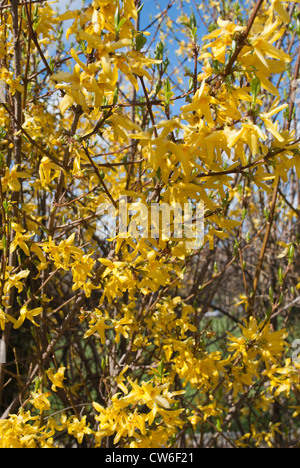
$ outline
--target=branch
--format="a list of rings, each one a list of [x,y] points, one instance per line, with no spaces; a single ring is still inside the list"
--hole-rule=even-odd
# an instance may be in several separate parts
[[[34,43],[45,66],[49,75],[52,76],[53,73],[48,63],[40,46],[38,40],[36,32],[33,29],[32,25],[29,11],[28,7],[28,3],[25,3],[25,7],[28,24],[30,35]]]
[[[258,0],[258,1],[253,11],[247,26],[246,30],[241,35],[238,42],[236,49],[233,54],[228,63],[223,74],[223,76],[227,76],[232,72],[232,68],[242,50],[249,35],[255,20],[264,1],[265,0]]]
[[[155,137],[158,138],[158,134],[157,131],[154,117],[150,100],[149,99],[148,93],[145,85],[143,77],[140,77],[140,79],[144,93],[146,100],[147,105],[147,109],[149,113],[151,120],[152,124],[154,128]]]
[[[18,127],[22,125],[22,96],[20,92],[16,91],[13,97],[13,110],[11,122],[14,133],[14,164],[19,168],[21,163],[22,143],[21,135],[17,133]],[[18,15],[19,0],[11,0],[11,13],[12,17],[13,39],[14,61],[14,69],[15,79],[19,78],[21,74],[21,49],[19,37],[19,13]],[[5,313],[14,314],[13,308],[15,296],[14,287],[9,293]],[[2,394],[5,375],[5,364],[0,364],[0,405],[1,407]],[[9,252],[8,266],[13,269],[17,263],[17,254],[15,250],[13,253]],[[11,324],[7,325],[3,333],[3,339],[5,348],[7,349],[10,334]],[[11,201],[18,203],[20,199],[20,191],[13,191],[11,197]],[[12,228],[10,234],[9,244],[13,241],[15,234]]]
[[[40,152],[46,156],[53,162],[61,168],[63,169],[63,166],[60,161],[53,156],[36,142],[23,127],[21,123],[16,119],[13,113],[6,104],[2,103],[1,104],[12,118],[14,122],[17,126],[18,130],[22,132],[33,146],[39,150]]]
[[[270,213],[270,217],[267,226],[261,250],[257,267],[253,284],[253,290],[249,306],[248,314],[249,318],[253,312],[254,304],[260,277],[264,260],[271,231],[273,225],[276,206],[277,198],[279,190],[280,178],[279,178],[275,187],[272,198]]]
[[[45,368],[47,367],[50,358],[57,344],[60,340],[68,328],[74,317],[76,312],[80,309],[85,299],[85,294],[83,290],[78,297],[75,304],[73,309],[69,312],[64,321],[53,340],[51,342],[42,356],[42,363]],[[40,364],[37,364],[30,374],[20,393],[16,396],[9,406],[4,412],[1,416],[0,419],[5,419],[19,406],[21,398],[25,395],[36,376],[39,374]]]

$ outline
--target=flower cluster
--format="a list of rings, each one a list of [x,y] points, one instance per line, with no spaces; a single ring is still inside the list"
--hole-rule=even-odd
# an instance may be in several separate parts
[[[145,448],[205,445],[222,438],[233,447],[296,445],[300,384],[299,363],[291,360],[289,344],[298,330],[299,244],[297,229],[299,205],[300,150],[293,87],[298,78],[300,25],[295,3],[278,0],[259,1],[253,10],[247,1],[228,10],[228,2],[206,2],[214,13],[209,19],[203,2],[196,8],[206,30],[201,42],[195,14],[187,17],[186,1],[173,2],[149,23],[149,31],[141,27],[142,4],[135,0],[94,0],[78,10],[57,14],[49,2],[2,2],[0,18],[0,76],[6,95],[0,109],[0,325],[7,362],[0,364],[0,448],[106,447]],[[204,205],[203,245],[193,250],[187,246],[185,233],[178,239],[174,234],[176,222],[171,207],[191,205],[193,226],[197,221],[197,205]],[[165,232],[162,219],[147,221],[157,235],[143,234],[139,199],[151,212],[151,206],[170,207],[169,236]],[[120,214],[122,197],[126,196],[133,208],[123,221],[131,227],[125,236],[118,224],[114,238],[107,235],[112,218]],[[178,52],[168,56],[166,42],[178,44]],[[287,436],[284,430],[286,420],[293,428]],[[111,206],[108,216],[98,208]],[[174,68],[169,57],[180,60]],[[237,437],[227,436],[232,428]]]

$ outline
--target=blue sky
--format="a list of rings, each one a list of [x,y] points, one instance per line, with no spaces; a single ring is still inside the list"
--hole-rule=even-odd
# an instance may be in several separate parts
[[[144,5],[141,18],[140,30],[144,31],[160,12],[165,10],[169,4],[171,0],[140,0]],[[83,0],[73,0],[70,6],[70,1],[62,0],[58,0],[57,5],[61,14],[68,10],[82,9],[83,5]],[[171,69],[175,69],[181,57],[176,56],[175,52],[178,47],[178,43],[170,44],[167,40],[167,51],[171,64]],[[173,19],[177,19],[178,12],[176,7],[180,2],[176,0],[174,6],[168,12],[168,16]],[[152,35],[147,38],[148,40],[148,46],[157,29],[158,21],[151,28],[147,29]],[[150,50],[151,55],[153,56],[156,46],[159,41],[159,35],[157,35],[153,44]],[[189,17],[193,8],[192,3],[186,2],[186,12]],[[64,28],[66,31],[73,21],[64,21]],[[92,0],[85,0],[85,5],[90,4]],[[179,32],[178,38],[180,41],[181,37]],[[201,37],[201,30],[199,35]]]
[[[157,32],[158,21],[150,28],[147,27],[161,12],[165,10],[172,0],[140,0],[144,6],[141,15],[140,31],[146,30],[150,32],[151,36],[147,37],[147,43],[144,49],[147,49],[153,37]],[[171,62],[168,71],[168,75],[172,81],[173,73],[182,61],[184,57],[176,55],[176,50],[180,47],[176,41],[172,43],[166,38],[166,54]],[[68,10],[73,10],[80,9],[90,4],[93,0],[72,0],[70,6],[70,0],[58,0],[57,5],[61,14]],[[197,13],[196,9],[197,3],[193,1],[188,2],[183,2],[185,12],[189,18],[193,10],[198,24],[198,39],[200,44],[202,36],[206,33]],[[181,94],[189,89],[189,78],[186,74],[185,66],[193,73],[194,66],[193,61],[186,61],[181,65],[180,72],[180,76],[184,83],[180,88],[176,90],[176,95]],[[179,13],[177,7],[181,4],[181,0],[175,0],[174,6],[168,10],[167,17],[177,20]],[[160,40],[159,34],[157,34],[154,41],[149,50],[151,56],[154,57],[156,47]],[[180,107],[186,103],[180,100],[174,102],[174,107],[171,107],[171,115],[179,111]],[[65,31],[71,26],[73,20],[63,22]],[[184,38],[180,30],[176,35],[178,41]],[[178,29],[186,30],[186,27],[177,22]],[[71,36],[70,41],[74,41],[74,36]],[[199,73],[201,67],[199,64]],[[187,37],[185,33],[185,38]]]
[[[170,0],[141,0],[141,3],[144,4],[143,10],[141,16],[141,25],[140,29],[143,30],[146,28],[160,11],[164,11],[170,3]],[[69,9],[69,1],[63,0],[58,0],[57,5],[61,13],[65,12],[68,9],[74,10],[77,9],[81,9],[83,6],[83,1],[85,5],[91,4],[92,0],[72,0],[71,6]],[[192,9],[195,13],[195,9],[192,4],[192,3],[187,2],[186,7],[186,13],[190,16]],[[168,15],[174,19],[176,16],[176,6],[177,0],[176,0],[174,7],[169,10]],[[155,32],[157,25],[156,23],[151,30],[150,28],[150,32]]]

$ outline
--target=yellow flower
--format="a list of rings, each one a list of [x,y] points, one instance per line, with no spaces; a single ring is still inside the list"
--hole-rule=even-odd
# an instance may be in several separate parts
[[[231,343],[228,349],[230,352],[234,352],[233,359],[241,355],[248,361],[253,361],[258,354],[260,358],[265,364],[269,368],[269,362],[277,363],[276,362],[282,355],[286,344],[285,339],[287,336],[286,329],[273,332],[270,322],[265,322],[262,324],[258,324],[257,320],[252,316],[247,324],[247,321],[245,326],[240,326],[244,336],[236,338],[229,333],[229,339]]]
[[[85,333],[84,338],[86,338],[94,334],[98,333],[99,336],[102,344],[104,345],[106,340],[105,335],[105,331],[111,329],[112,327],[111,325],[107,325],[105,322],[110,321],[110,317],[108,315],[104,315],[99,309],[95,309],[91,315],[91,319],[89,323],[89,325],[90,329]]]
[[[60,72],[57,74],[52,76],[51,80],[58,81],[62,81],[71,84],[65,85],[60,84],[55,86],[58,89],[64,89],[66,93],[63,99],[60,103],[60,109],[62,114],[64,114],[68,108],[72,106],[75,102],[80,105],[81,105],[84,111],[87,112],[88,108],[85,97],[85,88],[81,85],[80,76],[80,66],[78,63],[74,66],[73,74],[66,72]],[[76,53],[72,48],[73,53],[73,57],[78,58]],[[83,66],[83,64],[80,60],[80,62]]]
[[[24,288],[24,283],[20,280],[27,278],[30,273],[30,271],[29,270],[25,270],[15,275],[9,276],[6,281],[4,287],[4,293],[8,295],[9,290],[14,287],[18,289],[18,293],[22,292]]]
[[[203,421],[206,421],[209,417],[216,416],[220,416],[222,413],[222,409],[223,409],[219,404],[217,407],[217,401],[212,401],[214,402],[210,404],[205,406],[198,406],[198,408],[202,413],[203,411]]]
[[[184,114],[197,111],[198,117],[201,118],[204,116],[209,126],[213,127],[215,124],[212,115],[210,107],[211,104],[215,104],[217,102],[215,98],[211,97],[208,93],[209,89],[204,80],[202,85],[195,95],[193,99],[193,103],[183,106],[181,110]]]
[[[0,448],[37,448],[38,434],[39,425],[38,422],[39,416],[32,417],[29,411],[25,413],[22,409],[17,416],[16,414],[10,415],[9,419],[0,420]]]
[[[236,25],[229,21],[225,21],[219,18],[217,22],[218,23],[219,29],[214,30],[213,32],[203,37],[203,40],[213,40],[202,48],[205,50],[211,48],[214,58],[219,61],[225,63],[226,56],[226,52],[227,48],[231,46],[233,40],[233,36],[237,33],[241,33],[246,28]]]
[[[119,376],[115,378],[115,380],[118,386],[123,392],[126,396],[128,394],[128,390],[124,383],[125,379],[124,375],[127,371],[129,367],[128,364],[122,371],[119,375]]]
[[[26,305],[20,310],[20,316],[19,318],[16,322],[15,320],[14,329],[17,329],[21,327],[26,319],[30,320],[35,326],[39,327],[39,325],[35,322],[34,317],[38,316],[43,312],[43,308],[41,307],[29,311]]]
[[[48,157],[44,156],[40,164],[39,171],[42,187],[46,187],[45,186],[50,184],[50,182],[55,179],[53,178],[58,178],[62,169],[57,165],[51,161]],[[51,171],[53,171],[54,169],[54,173],[51,177]]]
[[[34,234],[23,234],[27,231],[18,224],[12,222],[11,227],[12,225],[12,228],[15,232],[15,236],[10,246],[10,252],[13,253],[17,248],[19,246],[28,257],[30,256],[30,252],[27,243]]]
[[[10,87],[10,91],[12,95],[15,95],[16,91],[23,93],[24,91],[24,86],[20,84],[20,78],[14,80],[13,73],[8,71],[5,67],[0,70],[0,79],[4,81]]]
[[[83,288],[85,292],[87,297],[90,297],[92,290],[98,288],[95,286],[87,279],[92,277],[93,268],[96,262],[92,257],[91,259],[92,253],[84,255],[78,253],[78,255],[71,267],[71,269],[73,276],[73,280],[74,284],[72,290],[74,291],[80,288]]]
[[[189,422],[192,424],[194,430],[196,430],[196,428],[199,422],[202,421],[202,418],[194,414],[194,415],[188,417]]]
[[[150,382],[144,382],[140,385],[128,378],[129,383],[131,384],[132,388],[131,392],[124,398],[125,401],[138,402],[141,404],[145,404],[152,409],[155,404],[167,409],[170,409],[170,404],[172,401],[169,394],[165,394],[164,390],[165,391],[168,385],[155,386]]]
[[[36,409],[40,410],[40,412],[46,411],[50,410],[51,406],[51,404],[48,398],[52,394],[49,392],[45,393],[39,392],[32,392],[31,395],[31,402]]]
[[[64,388],[63,380],[64,381],[65,380],[65,376],[64,376],[66,368],[64,367],[60,367],[56,373],[53,369],[50,369],[46,372],[48,377],[52,383],[52,391],[56,391],[57,388]]]
[[[125,17],[131,17],[135,20],[136,20],[138,15],[136,9],[134,0],[124,0],[123,5]]]
[[[87,417],[85,416],[80,420],[75,417],[70,418],[67,422],[66,424],[68,431],[69,434],[75,436],[79,444],[81,444],[83,440],[84,436],[92,433],[92,431],[88,426],[86,421]]]
[[[68,239],[61,241],[59,245],[56,245],[52,238],[49,238],[48,242],[41,244],[41,246],[45,252],[49,254],[54,261],[56,268],[62,268],[68,271],[70,261],[72,256],[77,257],[81,257],[82,253],[81,249],[73,245],[75,238],[76,233],[73,233]]]
[[[6,323],[10,322],[9,321],[14,324],[16,323],[15,317],[14,319],[10,314],[4,312],[3,308],[0,307],[0,328],[3,332],[5,329]],[[3,305],[4,307],[5,303],[3,299]],[[4,299],[4,297],[2,298]]]
[[[284,137],[280,134],[276,126],[270,119],[272,116],[280,112],[288,107],[288,104],[285,104],[279,107],[273,106],[272,110],[267,113],[261,113],[260,116],[263,121],[264,122],[266,127],[280,143],[284,141]]]
[[[8,188],[13,191],[17,192],[21,190],[21,185],[18,179],[22,179],[29,178],[30,174],[26,172],[20,171],[18,171],[17,165],[13,166],[11,170],[7,168],[4,177],[1,178],[1,182],[3,189],[3,190],[7,190],[7,188]]]

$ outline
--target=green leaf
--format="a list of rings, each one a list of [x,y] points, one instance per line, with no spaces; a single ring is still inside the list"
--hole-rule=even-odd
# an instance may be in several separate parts
[[[222,431],[222,423],[220,418],[218,418],[216,424],[216,428],[219,430],[217,431]]]
[[[101,363],[101,368],[104,372],[106,365],[106,363],[104,358],[102,358]]]
[[[115,25],[116,31],[120,32],[119,31],[120,29],[119,27],[121,19],[120,11],[119,6],[116,10],[115,17]]]
[[[269,292],[269,297],[271,302],[273,303],[274,301],[274,296],[273,289],[270,285]]]
[[[10,203],[5,199],[3,202],[3,207],[6,213],[8,213],[10,208]]]
[[[279,267],[278,274],[279,283],[282,285],[283,283],[283,272],[282,267]]]
[[[191,30],[196,29],[197,29],[197,23],[194,13],[192,13],[190,19],[190,28]]]
[[[41,387],[42,383],[43,383],[43,379],[39,377],[36,377],[33,382],[35,386],[35,392],[38,392]]]
[[[257,98],[261,90],[261,82],[259,78],[257,77],[256,77],[252,80],[251,85],[251,90],[253,97],[253,102],[252,100],[253,105],[255,105],[257,101]]]
[[[142,4],[141,5],[137,10],[137,14],[140,14],[144,7],[144,3]]]
[[[136,49],[137,51],[141,51],[146,43],[147,43],[147,39],[144,35],[143,33],[139,33],[136,38]]]
[[[271,308],[273,307],[269,307],[266,311],[265,316],[265,320],[268,321],[270,320],[271,314],[273,309]]]
[[[158,366],[158,374],[160,377],[161,378],[163,377],[164,367],[163,361],[161,361]]]
[[[290,264],[292,264],[294,259],[295,249],[293,244],[292,244],[289,249],[288,256],[289,265]]]
[[[118,86],[115,88],[113,100],[113,105],[116,105],[118,101],[119,93],[119,88]]]
[[[164,85],[164,92],[167,106],[168,105],[170,104],[170,101],[174,93],[171,90],[171,84],[169,79],[166,79]]]

